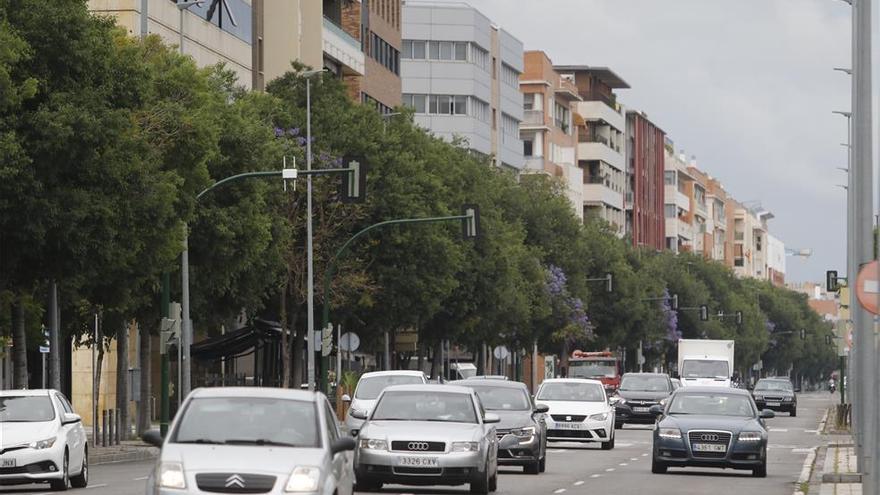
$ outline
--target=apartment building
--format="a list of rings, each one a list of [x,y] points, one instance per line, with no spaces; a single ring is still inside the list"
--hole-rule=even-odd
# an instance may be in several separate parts
[[[520,75],[523,71],[523,43],[496,25],[479,11],[464,3],[406,1],[403,6],[401,78],[404,104],[413,108],[416,124],[451,142],[459,137],[472,152],[490,157],[496,165],[519,171],[524,167],[523,145],[519,135],[519,126],[523,117],[523,100],[519,88]]]
[[[785,285],[786,262],[787,252],[783,241],[768,233],[767,238],[768,253],[767,256],[767,278],[774,286],[781,287]]]
[[[693,225],[693,207],[691,194],[693,187],[694,177],[688,172],[689,166],[685,154],[675,154],[673,142],[667,140],[664,156],[664,205],[665,227],[665,248],[676,253],[683,252],[695,252],[694,241],[695,235]]]
[[[549,57],[542,51],[525,51],[524,56],[524,69],[519,81],[520,89],[523,95],[523,119],[519,127],[525,161],[523,173],[541,173],[562,179],[566,186],[566,193],[577,216],[582,218],[584,209],[583,194],[583,172],[578,166],[576,152],[579,130],[584,124],[583,119],[576,113],[577,103],[583,101],[571,79],[564,78],[555,70]]]
[[[634,111],[626,111],[626,135],[627,193],[632,193],[632,202],[627,202],[626,215],[626,232],[634,246],[660,250],[664,249],[666,242],[664,207],[664,174],[665,132],[649,120],[645,113]]]
[[[768,221],[774,217],[772,213],[760,207],[748,207],[739,203],[734,210],[734,237],[733,270],[739,276],[769,280],[768,262],[769,258]]]
[[[706,184],[708,197],[709,213],[712,229],[706,234],[710,241],[710,247],[704,253],[706,257],[725,264],[729,267],[733,267],[733,245],[734,241],[733,224],[735,206],[736,202],[724,188],[719,180],[707,175]]]
[[[575,85],[580,101],[574,101],[577,129],[577,162],[583,177],[583,215],[584,219],[599,218],[608,223],[622,238],[625,234],[625,197],[626,193],[625,144],[626,119],[623,107],[618,103],[615,90],[630,88],[624,80],[607,67],[593,67],[582,65],[557,65],[553,68],[564,78]]]

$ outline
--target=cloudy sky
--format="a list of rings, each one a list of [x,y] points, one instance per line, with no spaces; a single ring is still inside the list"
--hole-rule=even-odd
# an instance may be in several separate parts
[[[756,201],[775,214],[770,231],[789,247],[814,249],[811,259],[788,258],[788,281],[824,280],[824,270],[836,268],[845,273],[845,191],[836,184],[846,184],[846,174],[835,167],[846,165],[846,119],[832,114],[832,110],[850,110],[850,77],[831,68],[850,66],[851,8],[841,0],[466,0],[523,42],[526,50],[543,49],[555,63],[609,66],[633,88],[617,92],[624,105],[643,111],[671,137],[677,148],[695,156],[699,167],[721,180],[727,190],[741,201]]]

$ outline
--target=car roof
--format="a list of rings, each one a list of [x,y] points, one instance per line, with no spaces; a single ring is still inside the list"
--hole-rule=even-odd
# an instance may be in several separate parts
[[[585,383],[598,385],[603,386],[602,382],[598,380],[591,379],[575,378],[553,378],[551,379],[544,379],[542,384],[547,383]]]
[[[664,377],[668,378],[669,376],[668,375],[664,373],[642,372],[628,372],[623,375],[623,377],[630,376],[649,376]]]
[[[499,388],[526,388],[525,384],[521,382],[505,380],[480,378],[469,378],[471,379],[456,380],[447,383],[454,386],[472,387],[470,386],[489,386]]]
[[[434,391],[452,393],[472,394],[473,390],[467,387],[455,385],[428,383],[424,384],[416,384],[392,385],[384,388],[383,393],[391,391]]]
[[[53,389],[12,389],[8,390],[4,390],[0,391],[0,396],[6,397],[33,396],[48,396],[51,392],[58,392]]]
[[[757,381],[776,381],[791,382],[791,379],[786,377],[764,377],[766,378],[761,378]]]
[[[687,386],[677,389],[673,394],[684,394],[692,392],[697,393],[722,393],[734,395],[739,395],[750,396],[750,392],[747,390],[729,387],[717,386]]]
[[[191,398],[237,397],[271,398],[297,400],[306,401],[317,401],[322,394],[306,390],[289,389],[270,387],[211,387],[207,388],[199,388],[192,391]]]
[[[424,372],[417,370],[387,370],[383,371],[378,371],[363,373],[360,378],[366,378],[378,376],[391,376],[395,375],[402,376],[425,376]]]

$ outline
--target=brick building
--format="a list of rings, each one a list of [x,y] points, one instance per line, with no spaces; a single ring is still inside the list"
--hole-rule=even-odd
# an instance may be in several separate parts
[[[627,203],[626,230],[634,246],[662,250],[665,246],[664,189],[664,145],[665,135],[664,131],[652,123],[644,113],[629,110],[626,114],[626,158],[628,178],[627,192],[632,194],[632,203]]]

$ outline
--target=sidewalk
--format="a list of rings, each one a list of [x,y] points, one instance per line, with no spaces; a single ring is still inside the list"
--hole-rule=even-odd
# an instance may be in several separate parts
[[[103,447],[92,442],[92,432],[88,430],[87,435],[89,443],[89,459],[90,465],[96,465],[123,462],[131,462],[155,459],[158,455],[159,449],[143,442],[144,441],[138,440],[121,441],[119,445],[110,445]]]
[[[819,486],[819,495],[862,495],[862,482],[861,475],[857,470],[857,458],[852,437],[848,431],[836,430],[834,417],[836,412],[834,408],[830,408],[824,433],[826,434],[827,446],[821,448],[824,452],[824,462],[815,464],[813,476],[814,483],[821,482]]]

